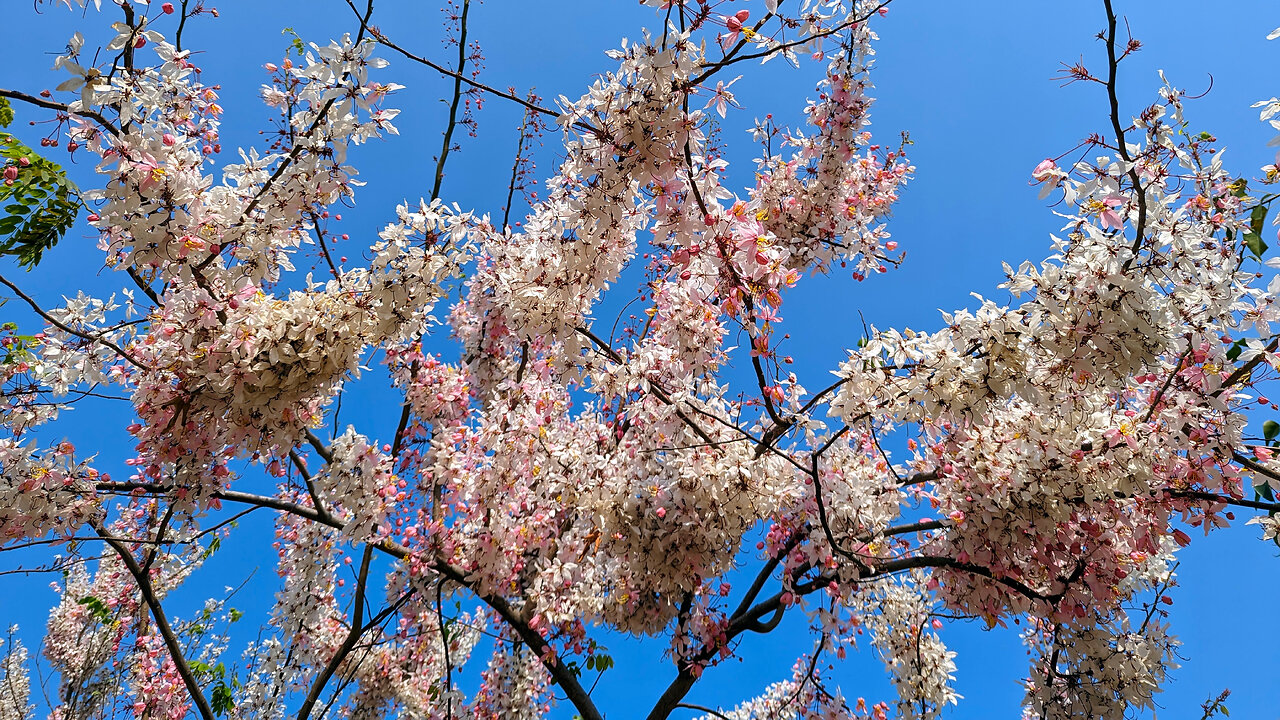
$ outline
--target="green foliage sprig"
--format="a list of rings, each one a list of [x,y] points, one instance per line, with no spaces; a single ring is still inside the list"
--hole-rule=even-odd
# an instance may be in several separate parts
[[[37,265],[45,251],[54,247],[75,222],[81,203],[78,189],[59,165],[41,156],[9,133],[0,131],[0,158],[4,159],[4,178],[0,186],[0,204],[4,205],[0,218],[0,254],[17,256],[20,265],[29,269]],[[14,120],[14,113],[7,99],[0,98],[0,127],[7,127]]]

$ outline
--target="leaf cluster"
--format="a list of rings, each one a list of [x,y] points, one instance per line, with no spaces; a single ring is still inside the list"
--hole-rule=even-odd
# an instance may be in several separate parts
[[[44,252],[54,247],[75,222],[82,203],[78,189],[59,165],[41,156],[9,133],[0,131],[0,158],[4,158],[4,169],[17,168],[17,177],[0,184],[0,204],[4,205],[0,218],[0,254],[16,256],[21,266],[31,269],[39,263]],[[13,121],[14,113],[7,100],[0,97],[0,127],[7,127]]]

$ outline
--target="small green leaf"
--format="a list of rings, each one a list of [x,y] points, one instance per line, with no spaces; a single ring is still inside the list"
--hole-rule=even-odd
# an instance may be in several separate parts
[[[1245,245],[1256,258],[1261,259],[1268,247],[1259,234],[1250,232],[1246,234],[1243,239]]]
[[[1250,215],[1250,228],[1254,234],[1261,235],[1262,231],[1264,227],[1267,214],[1267,206],[1263,205],[1258,205],[1253,208]]]
[[[1242,339],[1234,342],[1227,352],[1226,355],[1229,360],[1234,361],[1239,357],[1246,346],[1246,341]]]
[[[1266,440],[1272,440],[1279,436],[1280,436],[1280,424],[1273,420],[1266,420],[1263,425],[1263,435]]]
[[[112,616],[111,611],[105,603],[97,597],[91,596],[87,596],[78,600],[78,604],[85,605],[94,617],[104,625],[110,623]]]
[[[202,553],[202,560],[207,559],[215,553],[220,547],[221,542],[220,537],[214,536],[209,545]]]
[[[1269,484],[1265,483],[1253,486],[1256,498],[1264,499],[1269,502],[1274,502],[1275,500],[1274,494]]]
[[[219,681],[214,687],[211,694],[210,705],[215,715],[220,716],[230,714],[235,706],[233,693],[229,687],[223,682]]]

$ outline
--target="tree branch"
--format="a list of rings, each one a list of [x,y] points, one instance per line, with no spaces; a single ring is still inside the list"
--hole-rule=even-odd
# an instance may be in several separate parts
[[[90,525],[116,553],[125,565],[137,584],[144,601],[150,610],[176,668],[202,719],[203,720],[215,720],[214,714],[207,700],[204,696],[184,656],[182,647],[167,618],[151,583],[147,572],[137,562],[123,541],[110,535],[100,523],[95,522]]]

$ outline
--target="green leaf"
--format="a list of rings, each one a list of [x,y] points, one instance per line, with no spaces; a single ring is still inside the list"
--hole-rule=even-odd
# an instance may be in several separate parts
[[[14,119],[14,113],[10,104],[7,98],[0,98],[0,127],[8,127]]]
[[[1263,435],[1266,440],[1272,440],[1279,436],[1280,436],[1280,424],[1273,420],[1267,420],[1263,425]]]
[[[216,552],[220,548],[221,542],[220,538],[215,535],[206,549],[202,553],[202,560],[206,560]]]
[[[1251,232],[1244,235],[1243,241],[1245,245],[1256,258],[1261,259],[1268,248],[1267,244],[1263,241],[1260,235]]]
[[[1269,502],[1274,502],[1275,500],[1274,494],[1269,484],[1264,482],[1263,484],[1253,486],[1256,498],[1264,499]]]
[[[1259,260],[1269,247],[1262,239],[1262,232],[1264,228],[1268,210],[1267,206],[1261,204],[1254,207],[1250,214],[1250,230],[1244,234],[1243,241],[1246,246]]]
[[[215,715],[220,716],[230,714],[235,706],[233,692],[224,682],[220,681],[214,686],[210,700],[210,705]]]
[[[1234,342],[1227,352],[1226,355],[1229,360],[1234,361],[1239,357],[1246,346],[1246,341],[1242,339]]]
[[[1250,227],[1253,234],[1261,235],[1262,231],[1264,227],[1267,214],[1267,207],[1264,205],[1258,205],[1253,208],[1250,215]]]
[[[105,603],[97,597],[91,596],[87,596],[78,600],[78,604],[85,605],[94,617],[104,625],[110,623],[112,616],[111,611]]]
[[[80,205],[78,189],[70,180],[60,166],[44,158],[8,133],[0,132],[0,157],[8,161],[4,166],[18,168],[18,179],[11,185],[0,185],[0,200],[8,201],[0,218],[0,254],[16,255],[21,265],[29,269],[38,264],[44,252],[56,245],[75,222]]]

